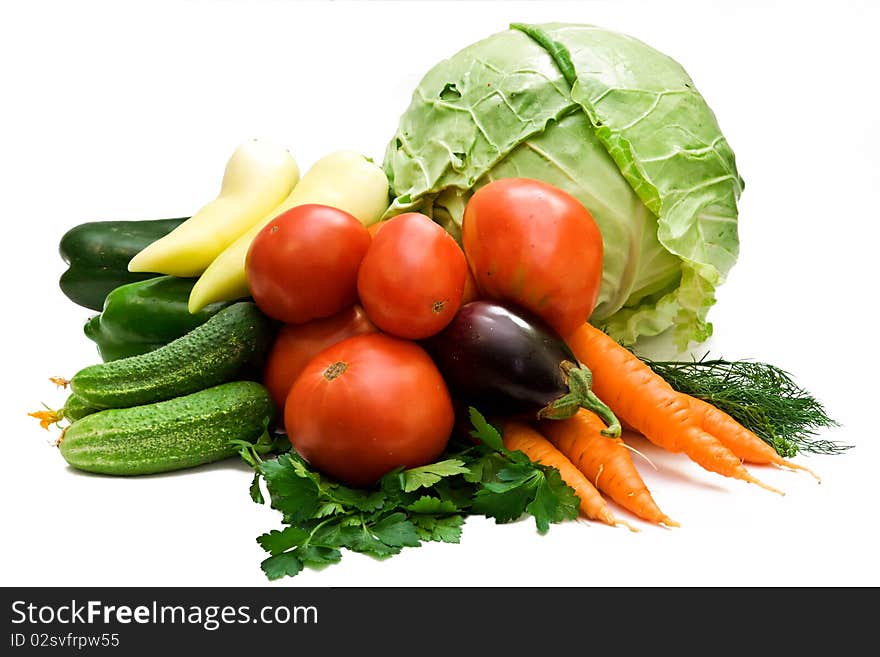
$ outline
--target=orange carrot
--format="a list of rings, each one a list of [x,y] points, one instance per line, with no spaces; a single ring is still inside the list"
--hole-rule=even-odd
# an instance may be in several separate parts
[[[587,518],[600,521],[610,525],[625,524],[615,518],[601,495],[580,470],[576,467],[540,433],[528,425],[518,422],[506,422],[504,426],[503,439],[505,447],[512,451],[519,450],[526,454],[531,460],[558,469],[563,480],[568,485],[574,489],[580,501],[580,510]]]
[[[612,410],[617,417],[658,446],[673,452],[683,452],[695,462],[707,470],[751,483],[780,494],[779,490],[765,484],[750,474],[736,455],[717,438],[705,431],[696,420],[688,401],[634,354],[603,332],[585,322],[565,340],[578,359],[593,372],[592,389]]]
[[[606,426],[597,415],[586,409],[581,409],[573,416],[564,420],[545,420],[539,426],[541,432],[557,448],[600,490],[621,506],[646,521],[672,526],[680,526],[660,510],[632,461],[629,451],[622,439],[605,436],[601,432]]]
[[[822,480],[810,469],[783,459],[771,446],[751,431],[743,426],[729,415],[716,407],[702,400],[679,392],[686,399],[696,420],[700,423],[703,429],[717,438],[743,461],[750,463],[775,466],[806,471],[820,481]]]

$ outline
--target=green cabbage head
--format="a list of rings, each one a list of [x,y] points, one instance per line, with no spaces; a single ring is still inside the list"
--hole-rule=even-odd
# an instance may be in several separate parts
[[[703,342],[712,332],[706,316],[720,285],[738,256],[737,203],[743,188],[732,151],[719,128],[714,115],[683,68],[672,59],[633,38],[589,25],[551,23],[539,25],[516,24],[464,49],[432,68],[418,85],[385,154],[384,167],[391,183],[393,200],[386,216],[417,210],[431,216],[458,239],[465,203],[475,190],[496,178],[519,177],[538,178],[570,192],[590,210],[603,234],[604,266],[599,301],[589,320],[625,344],[672,329],[679,349],[690,341]]]

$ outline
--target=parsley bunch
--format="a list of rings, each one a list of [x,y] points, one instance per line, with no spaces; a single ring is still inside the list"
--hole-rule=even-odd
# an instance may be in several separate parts
[[[297,454],[289,451],[269,460],[261,459],[261,451],[242,444],[241,455],[256,471],[250,494],[256,503],[264,502],[259,480],[264,480],[273,508],[281,512],[284,528],[261,535],[256,541],[271,555],[262,562],[262,568],[270,580],[296,575],[306,567],[320,567],[341,561],[343,548],[382,559],[397,554],[405,547],[417,547],[424,541],[459,542],[465,516],[476,514],[493,518],[500,524],[531,514],[540,533],[546,533],[551,523],[577,518],[579,501],[574,491],[564,483],[557,469],[532,462],[524,453],[505,449],[500,432],[475,409],[469,409],[475,442],[453,441],[441,461],[421,467],[395,470],[384,477],[374,489],[357,489],[340,484],[317,473]]]

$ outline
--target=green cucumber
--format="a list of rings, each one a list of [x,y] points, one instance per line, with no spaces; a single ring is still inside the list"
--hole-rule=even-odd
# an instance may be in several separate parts
[[[99,411],[74,422],[65,432],[59,444],[60,453],[72,467],[89,472],[113,475],[143,475],[188,468],[228,458],[238,453],[239,448],[229,441],[240,440],[255,442],[265,432],[274,412],[273,403],[265,387],[253,381],[232,381],[172,399],[145,405]]]
[[[71,393],[65,402],[63,409],[60,412],[64,418],[72,422],[76,421],[101,409],[90,404],[74,393]]]
[[[43,404],[46,410],[37,411],[27,414],[39,420],[43,428],[48,429],[51,424],[58,424],[65,420],[71,423],[92,413],[102,410],[89,404],[72,392],[68,397],[63,407],[59,409],[50,409],[47,405]]]
[[[243,301],[228,306],[188,333],[151,352],[83,368],[72,377],[70,383],[72,391],[89,404],[101,408],[123,408],[161,401],[195,392],[236,378],[245,367],[262,357],[269,347],[273,336],[275,323],[260,312],[253,302]]]

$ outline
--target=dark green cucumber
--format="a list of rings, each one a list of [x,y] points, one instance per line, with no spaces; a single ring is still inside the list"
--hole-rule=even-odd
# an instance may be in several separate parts
[[[86,367],[75,374],[70,381],[71,390],[89,404],[102,408],[122,408],[162,401],[201,390],[234,379],[251,362],[261,357],[269,347],[274,334],[275,322],[262,314],[253,302],[244,301],[230,305],[187,334],[153,351],[139,355]]]
[[[74,468],[95,473],[115,475],[142,475],[189,468],[231,457],[239,451],[231,440],[254,442],[265,432],[274,412],[273,403],[265,387],[253,381],[233,381],[169,400],[139,406],[99,411],[74,422],[65,432],[59,444],[61,455]]]

